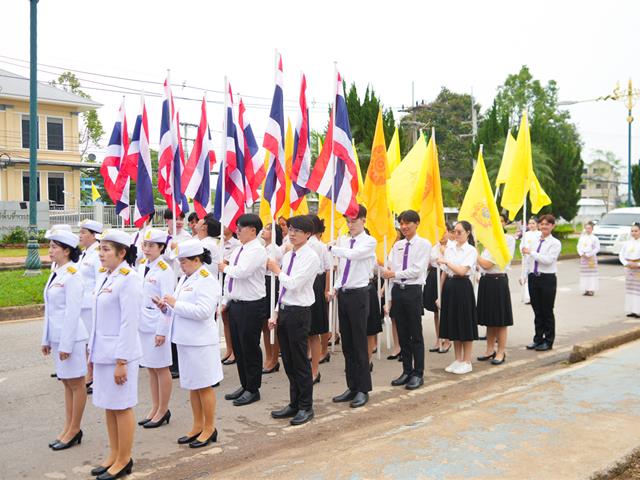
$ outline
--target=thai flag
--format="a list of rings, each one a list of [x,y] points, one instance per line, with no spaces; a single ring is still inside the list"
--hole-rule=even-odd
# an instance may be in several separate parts
[[[302,75],[299,101],[300,109],[298,121],[295,132],[290,197],[290,207],[295,210],[309,191],[306,187],[310,176],[311,166],[310,139],[309,114],[306,99],[306,76]]]
[[[243,154],[245,165],[245,199],[248,206],[252,205],[259,197],[258,191],[265,177],[264,160],[264,155],[260,153],[258,145],[249,122],[245,114],[246,109],[242,100],[240,98],[238,120],[239,132],[242,132],[243,142]]]
[[[186,163],[182,178],[183,192],[185,196],[193,199],[194,207],[199,218],[202,218],[211,211],[210,176],[211,169],[216,161],[210,132],[207,119],[206,106],[206,102],[203,97],[201,108],[201,117],[196,139],[192,150]]]
[[[357,216],[358,208],[356,197],[358,190],[358,180],[347,109],[344,94],[341,75],[337,74],[337,80],[336,99],[334,107],[334,122],[330,122],[324,145],[320,155],[317,160],[312,173],[307,184],[307,188],[333,200],[336,208],[339,212],[349,216]],[[331,165],[331,156],[335,156],[335,173]]]
[[[235,232],[237,219],[245,212],[245,170],[243,152],[238,139],[237,123],[233,113],[233,100],[231,86],[228,86],[228,102],[226,116],[226,152],[225,161],[221,165],[218,177],[214,207],[214,217],[231,230]],[[222,195],[222,184],[223,180],[225,188],[225,197],[223,202]]]
[[[263,147],[270,152],[272,160],[270,164],[264,187],[264,197],[269,202],[271,212],[274,217],[284,204],[285,198],[286,180],[285,175],[286,169],[284,147],[284,119],[283,96],[283,78],[282,59],[279,55],[278,66],[276,72],[276,82],[270,114],[264,137]]]
[[[118,117],[114,125],[107,149],[107,155],[104,159],[100,168],[100,172],[104,180],[105,189],[115,205],[120,199],[122,192],[118,192],[117,183],[118,175],[121,167],[127,154],[128,136],[124,102],[124,98],[118,112]]]
[[[154,204],[152,178],[152,171],[149,144],[149,130],[147,113],[143,98],[142,100],[142,113],[137,116],[132,138],[128,152],[128,156],[135,156],[137,163],[136,196],[134,212],[134,224],[140,229],[155,211]]]

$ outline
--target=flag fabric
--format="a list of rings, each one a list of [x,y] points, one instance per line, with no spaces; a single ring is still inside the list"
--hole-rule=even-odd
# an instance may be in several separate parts
[[[513,158],[513,162],[509,170],[501,200],[501,206],[508,211],[510,220],[514,219],[518,212],[523,206],[525,197],[529,190],[533,179],[532,156],[531,144],[529,128],[526,110],[522,115],[521,121],[516,143],[517,147],[516,152]]]
[[[420,208],[418,212],[420,216],[420,223],[417,231],[420,236],[429,240],[435,246],[446,231],[446,227],[438,158],[438,154],[435,135],[435,131],[432,128],[432,134],[427,147],[426,159],[425,163],[426,171]]]
[[[426,179],[427,170],[426,165],[427,145],[423,135],[420,134],[416,143],[411,149],[399,165],[395,168],[388,183],[390,206],[393,212],[398,213],[411,209],[416,211],[420,210]]]
[[[531,202],[531,209],[532,213],[537,214],[543,207],[551,204],[552,202],[550,198],[547,194],[542,188],[537,177],[534,174],[529,194]]]
[[[237,128],[238,136],[238,142],[242,149],[242,153],[245,169],[245,202],[247,206],[251,206],[259,197],[258,190],[266,176],[264,162],[264,157],[260,151],[250,124],[246,115],[246,108],[241,98],[239,103],[238,124]]]
[[[122,132],[121,139],[123,148],[120,150],[123,154],[118,171],[115,184],[115,206],[116,214],[122,218],[125,225],[129,225],[130,221],[130,186],[131,178],[136,179],[137,175],[137,157],[129,155],[128,151],[129,147],[129,142],[126,118],[124,111],[124,101],[123,99],[122,112]]]
[[[331,242],[331,238],[336,239],[340,236],[341,232],[346,231],[346,221],[344,217],[336,208],[332,203],[330,198],[325,197],[321,195],[318,195],[318,217],[324,222],[325,230],[320,239],[325,243]],[[334,210],[334,230],[333,237],[331,237],[331,211],[332,205]]]
[[[216,161],[214,150],[207,118],[206,105],[206,100],[203,98],[201,106],[201,116],[195,141],[192,150],[186,163],[182,178],[182,186],[184,195],[189,198],[193,199],[194,208],[199,218],[202,218],[211,211],[211,196],[210,179],[211,169]]]
[[[266,176],[264,181],[263,179],[262,189],[262,193],[260,201],[259,210],[259,215],[264,226],[271,223],[274,217],[271,213],[268,201],[263,194],[265,193],[264,184],[266,180]],[[270,156],[268,151],[264,151],[264,167],[267,171],[269,167]]]
[[[393,217],[387,201],[387,185],[388,171],[387,154],[384,135],[381,110],[379,110],[371,152],[371,157],[362,192],[363,200],[367,207],[367,226],[370,233],[377,241],[376,256],[379,263],[383,263],[385,257],[389,252],[396,238],[396,232]],[[385,235],[387,239],[387,252],[384,248],[384,239]]]
[[[291,196],[293,188],[292,183],[292,173],[294,149],[294,137],[292,125],[289,118],[287,118],[287,126],[285,132],[284,150],[285,160],[285,198],[281,209],[277,212],[277,216],[283,216],[288,219],[293,211]]]
[[[396,127],[387,151],[388,167],[388,178],[390,178],[391,174],[400,163],[401,161],[401,155],[398,126]]]
[[[134,212],[134,224],[140,229],[151,216],[155,212],[152,179],[152,170],[149,143],[149,131],[146,107],[143,99],[141,114],[137,116],[133,134],[129,150],[129,156],[135,156],[137,164],[136,193]]]
[[[265,197],[270,205],[271,212],[274,213],[280,211],[285,202],[286,192],[286,161],[284,147],[285,134],[283,96],[283,78],[282,57],[279,56],[276,71],[276,79],[275,86],[270,113],[264,137],[263,146],[270,154],[271,162],[267,175],[265,185]]]
[[[92,201],[94,202],[100,199],[101,197],[99,192],[94,183],[92,181],[91,185],[92,195],[91,193]]]
[[[118,174],[121,166],[126,156],[128,144],[126,119],[124,103],[123,99],[118,112],[118,116],[114,125],[107,148],[107,154],[102,163],[100,171],[104,181],[104,186],[110,199],[115,205],[119,201],[122,192],[118,192],[117,184]]]
[[[357,174],[358,184],[358,192],[356,196],[356,201],[357,199],[358,204],[363,204],[366,208],[366,203],[364,203],[362,194],[364,186],[363,178],[360,165],[356,147],[355,145],[355,141],[352,141],[352,145]]]
[[[505,146],[499,170],[496,179],[495,183],[496,187],[502,184],[506,183],[513,161],[517,151],[517,146],[516,141],[510,131],[508,131],[506,139]]]
[[[310,131],[309,118],[309,113],[306,100],[306,78],[304,74],[302,75],[299,99],[300,111],[293,141],[293,149],[291,174],[290,203],[292,207],[295,211],[304,200],[306,195],[309,191],[306,187],[311,171]]]
[[[458,215],[458,220],[465,220],[472,224],[475,238],[490,252],[496,264],[503,269],[511,259],[505,236],[485,166],[481,149],[478,155],[478,160],[467,191]]]
[[[172,191],[173,189],[176,205],[176,206],[180,206],[180,211],[184,213],[189,211],[188,201],[187,196],[183,194],[182,179],[186,164],[182,138],[179,130],[180,122],[179,111],[176,111],[176,122],[175,122],[178,147],[176,157],[174,160],[171,178],[173,182]]]

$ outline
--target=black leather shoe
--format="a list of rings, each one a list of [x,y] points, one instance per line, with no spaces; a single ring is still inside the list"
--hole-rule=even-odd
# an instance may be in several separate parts
[[[313,384],[315,384],[320,383],[321,379],[321,374],[319,371],[318,374],[313,380]]]
[[[430,348],[428,351],[431,353],[435,353],[439,352],[440,349],[439,346],[438,347]]]
[[[328,363],[329,363],[331,359],[331,355],[329,351],[319,362],[319,364]]]
[[[392,379],[391,385],[394,386],[398,386],[405,385],[409,380],[409,375],[405,373],[404,372],[401,376],[393,380]]]
[[[167,425],[168,425],[171,417],[171,413],[169,409],[163,416],[161,419],[156,422],[150,421],[144,424],[143,427],[148,429],[157,428],[163,425],[163,424],[166,420]]]
[[[393,355],[391,355],[387,356],[387,360],[396,360],[400,357],[400,353],[397,354]]]
[[[295,416],[290,420],[290,424],[294,426],[301,425],[308,422],[314,417],[314,413],[312,409],[307,410],[299,410]]]
[[[178,437],[177,443],[181,445],[186,444],[188,444],[194,441],[201,433],[202,432],[200,432],[196,434],[191,436],[183,436],[179,438]]]
[[[51,446],[51,450],[57,451],[67,449],[73,447],[76,443],[81,444],[83,433],[80,429],[77,434],[67,443],[59,441]]]
[[[128,463],[123,469],[118,472],[114,474],[109,474],[108,470],[101,474],[97,476],[97,480],[114,480],[125,476],[131,474],[132,469],[133,465],[133,458]]]
[[[547,351],[552,349],[552,345],[546,342],[544,342],[535,347],[535,351]]]
[[[180,377],[179,372],[175,371],[171,371],[171,375],[172,379],[178,379]]]
[[[279,410],[272,411],[271,413],[271,417],[275,419],[278,419],[294,417],[297,413],[298,409],[294,408],[290,405],[287,405],[287,406]]]
[[[50,377],[53,378],[57,378],[57,373],[54,373],[50,374]]]
[[[227,358],[226,360],[222,361],[222,364],[225,365],[232,365],[236,363],[236,359],[235,358],[230,360],[230,359]]]
[[[52,441],[50,441],[48,445],[50,448],[54,446],[53,445],[60,442],[60,440],[59,439],[55,439]]]
[[[241,396],[244,392],[245,391],[243,387],[240,387],[240,388],[233,392],[224,395],[225,400],[235,400]]]
[[[479,361],[485,361],[490,360],[495,358],[496,354],[495,350],[492,354],[488,355],[478,356],[477,359]]]
[[[526,347],[527,350],[534,350],[541,344],[539,343],[533,342],[529,344]]]
[[[347,389],[343,394],[333,397],[332,401],[336,403],[345,402],[353,400],[358,392]]]
[[[92,476],[97,476],[102,474],[106,472],[110,466],[108,467],[100,466],[96,466],[98,467],[94,467],[90,472]]]
[[[257,392],[251,392],[246,389],[242,395],[233,401],[233,406],[245,406],[260,400],[260,395],[259,391]]]
[[[151,418],[146,418],[137,422],[138,425],[141,426],[142,426],[151,421]]]
[[[276,372],[278,372],[280,368],[280,364],[278,361],[275,366],[273,368],[269,369],[263,368],[262,370],[262,374],[270,374]]]
[[[88,386],[90,387],[86,387],[87,396],[88,395],[92,395],[93,391],[93,390],[92,386]]]
[[[357,392],[355,396],[351,402],[350,405],[351,408],[356,408],[364,406],[368,401],[369,398],[368,393],[361,392]]]
[[[216,428],[210,437],[204,441],[198,441],[197,439],[188,444],[191,449],[192,448],[201,448],[213,443],[217,442],[218,433]]]
[[[502,356],[504,357],[500,360],[498,360],[495,358],[491,360],[491,364],[494,365],[500,365],[504,363],[505,363],[506,359],[506,353]]]
[[[424,382],[423,377],[415,376],[415,375],[410,377],[408,382],[406,383],[405,388],[409,390],[414,390],[418,388],[424,384]]]

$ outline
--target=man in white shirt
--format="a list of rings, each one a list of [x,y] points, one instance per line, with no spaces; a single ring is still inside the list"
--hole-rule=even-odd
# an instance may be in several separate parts
[[[555,337],[555,324],[554,307],[557,284],[557,260],[561,250],[561,242],[550,234],[555,226],[555,219],[553,215],[548,214],[539,217],[539,229],[541,233],[539,240],[535,248],[523,248],[522,253],[530,256],[533,263],[528,278],[528,286],[531,304],[535,317],[535,334],[532,343],[525,347],[530,350],[547,351],[552,349]]]
[[[278,310],[269,320],[269,327],[272,329],[278,326],[277,332],[285,371],[289,380],[290,388],[290,402],[286,407],[271,412],[271,416],[276,419],[289,418],[292,425],[300,425],[307,422],[313,418],[313,381],[310,363],[307,356],[308,338],[311,321],[311,306],[315,300],[313,285],[317,273],[320,267],[320,259],[307,243],[314,230],[313,222],[307,215],[291,217],[287,222],[289,238],[292,248],[282,257],[281,266],[275,259],[268,259],[267,268],[279,277],[280,287]]]
[[[232,344],[237,364],[237,368],[241,385],[237,390],[224,396],[228,400],[232,400],[235,406],[248,405],[259,400],[262,374],[262,352],[260,346],[260,340],[263,322],[269,317],[263,299],[266,295],[265,280],[267,253],[258,236],[263,227],[259,216],[252,214],[242,214],[237,221],[237,234],[241,245],[232,255],[230,265],[223,261],[218,264],[219,270],[226,275],[227,288],[223,300],[223,310],[228,310]]]
[[[364,406],[368,400],[368,393],[372,388],[368,354],[367,323],[370,305],[369,294],[370,274],[375,264],[376,240],[364,231],[367,211],[365,207],[360,206],[356,218],[345,217],[350,236],[341,236],[336,246],[330,246],[330,251],[339,261],[336,279],[335,290],[338,300],[338,307],[340,322],[340,332],[345,363],[347,390],[342,394],[333,398],[333,402],[350,402],[352,408]]]
[[[393,280],[391,310],[390,314],[396,321],[401,350],[403,365],[403,374],[390,383],[394,386],[405,385],[405,389],[414,390],[423,385],[424,365],[424,342],[422,330],[422,316],[423,312],[422,295],[422,288],[426,280],[426,271],[431,252],[431,245],[429,241],[417,235],[417,228],[420,222],[419,214],[411,209],[401,213],[398,218],[400,229],[405,238],[395,243],[390,253],[390,267],[382,271],[383,278]]]

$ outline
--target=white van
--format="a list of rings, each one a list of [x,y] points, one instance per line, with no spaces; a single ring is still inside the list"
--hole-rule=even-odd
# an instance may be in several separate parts
[[[635,222],[640,222],[640,207],[633,207],[631,208],[620,208],[611,210],[598,222],[594,228],[594,232],[600,243],[600,250],[602,253],[619,254],[623,243],[630,238],[631,225]]]

